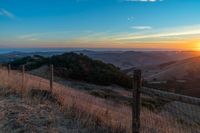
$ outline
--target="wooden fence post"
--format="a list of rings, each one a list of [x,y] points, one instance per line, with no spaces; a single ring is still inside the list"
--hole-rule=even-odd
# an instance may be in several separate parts
[[[9,87],[10,83],[10,74],[11,66],[12,65],[8,64],[7,68],[8,72],[8,73],[7,77],[8,75],[7,84]]]
[[[22,92],[24,90],[25,86],[25,65],[22,65]]]
[[[53,81],[54,71],[53,67],[54,69],[53,64],[51,64],[50,67],[50,90],[52,93],[53,87]]]
[[[9,63],[7,67],[8,71],[8,76],[10,76],[11,65]]]
[[[133,97],[132,112],[132,133],[139,133],[140,131],[140,96],[141,80],[141,70],[134,70],[133,77]]]

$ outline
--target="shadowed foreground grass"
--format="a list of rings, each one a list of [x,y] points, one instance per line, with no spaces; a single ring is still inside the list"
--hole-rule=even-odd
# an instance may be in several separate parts
[[[111,132],[115,133],[120,132],[127,132],[127,133],[131,132],[131,108],[128,106],[115,103],[114,102],[92,96],[83,92],[81,92],[72,88],[68,87],[55,83],[54,82],[53,96],[55,96],[60,108],[64,112],[73,112],[74,117],[78,118],[78,121],[81,121],[83,125],[87,127],[91,126],[95,128],[94,132],[98,132],[98,126],[104,129],[108,129],[104,132]],[[23,86],[22,83],[22,74],[16,71],[11,71],[9,76],[6,70],[0,69],[0,78],[1,78],[0,82],[1,88],[13,90],[21,95],[25,98],[29,96],[30,90],[35,89],[45,90],[49,91],[49,81],[45,79],[35,76],[27,74],[25,76],[25,81]],[[170,116],[164,117],[166,116],[161,114],[152,112],[148,109],[142,108],[141,113],[141,132],[150,133],[187,133],[192,132],[184,128],[172,118]]]
[[[95,123],[88,125],[83,121],[79,117],[79,115],[75,115],[72,108],[65,110],[62,109],[58,104],[51,102],[51,99],[32,96],[28,97],[21,98],[21,96],[13,91],[8,89],[7,90],[0,88],[0,132],[7,133],[13,132],[18,133],[24,132],[27,133],[33,132],[42,133],[64,133],[68,132],[71,133],[82,132],[86,133],[91,132],[96,132],[100,133],[105,132],[109,132],[107,129],[103,128]],[[87,118],[85,119],[90,120],[90,116],[88,114]]]

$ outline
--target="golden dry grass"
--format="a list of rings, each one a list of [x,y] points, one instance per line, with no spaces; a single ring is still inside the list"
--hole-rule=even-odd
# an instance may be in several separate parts
[[[77,115],[83,112],[87,113],[100,122],[102,126],[107,126],[112,127],[112,131],[115,132],[120,131],[117,129],[124,129],[124,132],[131,133],[131,121],[132,117],[131,113],[132,111],[130,107],[112,102],[104,99],[98,98],[72,88],[61,85],[57,83],[54,83],[53,93],[57,98],[63,108],[67,108],[76,107]],[[40,89],[49,90],[49,80],[45,79],[35,76],[27,74],[25,76],[25,81],[23,86],[22,83],[22,73],[15,71],[11,71],[9,75],[6,69],[0,69],[0,85],[4,88],[8,88],[13,89],[19,92],[25,96],[31,89],[35,88]],[[146,109],[142,109],[141,114],[141,132],[150,133],[148,132],[157,133],[187,133],[191,131],[185,129],[172,118],[170,116],[166,117],[162,115],[154,113]]]

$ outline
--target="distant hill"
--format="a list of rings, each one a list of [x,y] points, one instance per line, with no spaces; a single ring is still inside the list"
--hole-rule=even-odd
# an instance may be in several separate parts
[[[183,52],[175,51],[140,51],[142,52],[136,51],[94,51],[82,50],[84,51],[77,51],[77,53],[82,53],[94,59],[97,59],[102,61],[106,63],[110,63],[122,69],[122,70],[129,69],[135,67],[141,67],[151,65],[156,65],[172,61],[176,60],[180,60],[197,56],[198,55],[200,55],[200,53],[198,52],[187,51]]]
[[[152,88],[153,88],[175,92],[196,97],[200,97],[200,56],[189,58],[187,59],[171,61],[159,64],[154,65],[150,65],[138,67],[135,67],[128,69],[122,71],[128,75],[132,75],[133,70],[138,68],[142,70],[142,76],[145,82],[145,86]]]
[[[182,93],[183,94],[192,96],[196,97],[200,97],[200,57],[195,57],[187,59],[186,59],[179,61],[170,62],[159,65],[146,67],[147,68],[143,68],[144,75],[144,79],[150,83],[151,83],[150,87],[155,88],[157,88],[167,90],[172,90],[178,93]]]
[[[179,61],[166,63],[164,64],[158,65],[157,68],[158,69],[157,73],[150,75],[146,77],[149,80],[157,79],[160,80],[169,80],[173,78],[178,79],[183,79],[187,80],[192,79],[196,78],[195,79],[199,78],[200,80],[200,57],[194,57],[192,58],[186,59]]]
[[[103,85],[107,85],[114,84],[122,86],[122,87],[131,88],[131,78],[127,76],[127,75],[120,71],[120,69],[111,64],[107,64],[102,62],[103,61],[94,60],[85,55],[73,53],[69,53],[65,53],[61,55],[57,55],[50,57],[45,57],[37,55],[33,56],[29,56],[22,58],[16,60],[11,62],[11,66],[16,69],[20,68],[21,65],[26,65],[26,69],[30,71],[31,70],[36,69],[44,65],[54,64],[55,74],[60,77],[68,79],[72,79],[89,82],[89,83],[93,83]]]
[[[89,57],[96,60],[100,60],[104,62],[105,63],[109,63],[114,65],[122,70],[129,69],[135,67],[141,67],[149,65],[157,65],[163,63],[170,62],[172,61],[185,59],[197,56],[200,56],[200,52],[186,51],[181,52],[179,51],[100,51],[80,50],[75,51],[75,50],[72,52],[79,54],[81,53],[88,56]],[[54,55],[60,55],[64,53],[64,49],[63,51],[51,51],[25,52],[14,51],[10,53],[2,54],[0,54],[0,63],[4,62],[2,63],[13,61],[19,58],[22,58],[27,56],[40,55],[46,57],[50,57]]]
[[[56,51],[54,52],[24,52],[14,51],[9,53],[0,54],[0,63],[7,63],[15,60],[21,58],[29,56],[40,55],[40,56],[49,57],[55,55],[59,55],[65,52]]]

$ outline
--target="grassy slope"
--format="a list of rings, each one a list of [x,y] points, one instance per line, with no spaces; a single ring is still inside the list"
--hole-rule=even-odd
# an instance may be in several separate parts
[[[93,125],[88,126],[77,117],[73,114],[72,109],[66,110],[65,109],[65,114],[63,111],[59,106],[58,104],[52,102],[47,99],[39,99],[35,97],[30,97],[22,98],[17,94],[11,90],[7,90],[0,88],[0,132],[3,133],[13,132],[18,133],[24,132],[25,133],[33,132],[42,133],[53,133],[60,132],[58,133],[75,132],[97,132],[101,133],[102,132],[106,132],[106,130],[100,127]]]
[[[191,58],[166,64],[162,64],[162,65],[155,68],[157,72],[146,77],[147,80],[151,81],[154,79],[156,79],[158,81],[169,81],[168,86],[165,87],[168,88],[178,88],[181,94],[197,97],[200,97],[200,89],[199,91],[200,85],[199,81],[200,77],[200,57],[195,57]],[[186,82],[184,83],[174,83],[172,82],[176,80],[182,80]]]
[[[120,131],[119,128],[125,130],[122,132],[131,132],[131,108],[127,106],[115,103],[89,95],[65,86],[55,83],[53,93],[61,105],[61,107],[67,109],[72,107],[76,109],[75,114],[80,116],[80,114],[88,114],[92,117],[94,121],[88,122],[90,123],[98,122],[101,126],[106,125],[112,127],[112,132]],[[157,113],[152,112],[146,109],[142,109],[141,114],[141,120],[142,124],[141,127],[143,132],[149,132],[149,131],[162,133],[173,132],[191,132],[184,129],[172,118],[168,115]],[[6,70],[0,70],[0,75],[1,79],[0,84],[4,88],[10,88],[18,92],[22,92],[24,96],[28,93],[31,88],[44,89],[49,90],[49,82],[42,78],[36,76],[26,75],[26,86],[22,91],[21,84],[21,74],[12,70],[9,80],[8,79]],[[83,119],[87,121],[87,119]]]
[[[126,104],[130,105],[132,101],[131,96],[132,98],[132,94],[130,90],[127,90],[119,86],[114,85],[106,86],[99,85],[83,82],[75,80],[65,79],[55,76],[54,77],[54,81],[65,86],[72,87],[70,88],[76,89],[80,91],[82,91],[95,96],[98,97],[105,98],[105,99],[114,101],[118,103]],[[43,66],[41,67],[33,70],[28,72],[28,73],[41,77],[49,79],[49,75],[48,66]]]
[[[157,73],[147,76],[147,80],[153,80],[151,79],[156,78],[158,80],[169,80],[173,78],[180,79],[187,79],[192,77],[196,78],[200,78],[199,77],[200,70],[199,72],[200,66],[200,57],[195,57],[187,59],[186,59],[174,62],[171,62],[159,65],[154,69],[157,69]]]

